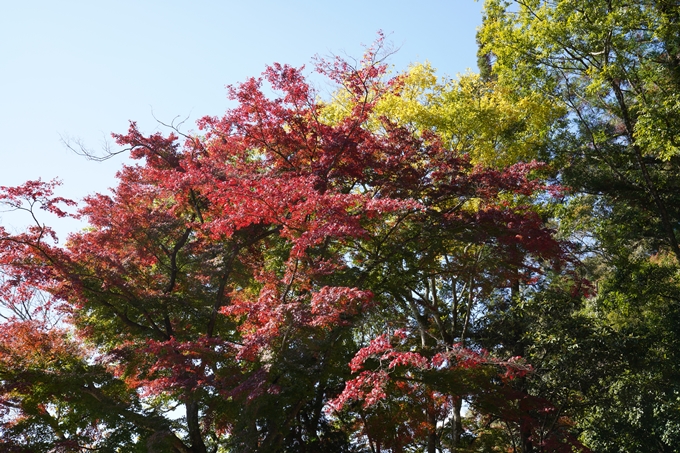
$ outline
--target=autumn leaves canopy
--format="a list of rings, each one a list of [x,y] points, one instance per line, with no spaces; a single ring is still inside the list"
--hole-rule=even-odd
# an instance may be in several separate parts
[[[462,97],[484,88],[484,82],[471,77],[455,88],[415,83],[431,69],[417,66],[410,74],[388,75],[380,39],[355,66],[339,58],[320,61],[316,69],[335,83],[335,96],[324,101],[305,79],[304,70],[276,64],[257,77],[230,88],[228,96],[238,104],[221,118],[201,118],[197,132],[144,135],[133,122],[128,132],[113,137],[139,163],[122,167],[112,193],[90,195],[73,211],[73,202],[53,196],[56,184],[37,181],[1,190],[0,200],[7,208],[25,210],[33,224],[21,234],[0,228],[1,292],[7,318],[0,326],[0,448],[19,451],[288,451],[345,451],[362,446],[400,451],[410,445],[464,445],[465,431],[460,418],[463,399],[481,416],[515,425],[535,441],[567,445],[556,414],[549,430],[540,424],[555,410],[551,403],[523,392],[521,382],[533,368],[521,359],[522,346],[474,340],[494,313],[512,309],[521,288],[540,283],[548,273],[570,267],[567,245],[557,241],[543,220],[539,201],[562,195],[560,186],[548,182],[550,168],[497,145],[504,162],[489,162],[469,150],[491,146],[488,139],[447,132],[423,114],[410,119],[407,107],[425,96],[440,90]],[[82,218],[88,226],[59,246],[40,218],[40,210]],[[509,108],[495,113],[507,119],[518,113]],[[579,281],[567,289],[578,292]]]

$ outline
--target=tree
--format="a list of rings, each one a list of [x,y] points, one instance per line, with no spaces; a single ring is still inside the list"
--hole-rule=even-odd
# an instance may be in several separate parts
[[[587,443],[600,451],[674,451],[679,425],[669,410],[677,404],[678,376],[672,357],[666,351],[677,350],[677,326],[666,321],[677,318],[676,297],[679,253],[678,242],[678,134],[679,14],[677,1],[555,1],[525,0],[510,2],[491,0],[485,3],[485,22],[480,34],[482,60],[490,63],[490,78],[518,93],[539,92],[567,111],[558,140],[552,147],[562,182],[574,190],[558,213],[563,234],[583,240],[582,258],[591,281],[597,282],[597,295],[586,302],[585,309],[595,330],[601,334],[602,345],[592,352],[599,360],[591,364],[589,374],[598,379],[582,381],[581,390],[587,405],[577,419]]]
[[[501,81],[525,90],[542,92],[569,110],[571,123],[579,132],[580,147],[568,155],[572,162],[565,170],[566,181],[591,193],[601,194],[605,200],[626,198],[616,206],[627,206],[647,215],[646,225],[639,234],[654,238],[680,258],[675,229],[678,213],[674,211],[675,166],[678,106],[676,99],[678,86],[677,33],[678,26],[677,7],[670,2],[590,2],[586,5],[570,1],[547,2],[539,1],[518,1],[518,12],[509,13],[505,2],[490,1],[485,4],[487,17],[481,37],[485,51],[493,55],[495,72]]]
[[[399,86],[379,99],[374,112],[373,122],[376,127],[380,125],[380,116],[385,116],[395,123],[408,128],[417,134],[423,131],[436,131],[445,148],[455,148],[460,153],[468,154],[472,163],[501,169],[520,162],[547,161],[551,157],[548,149],[551,142],[549,135],[555,122],[564,115],[564,110],[545,99],[540,92],[517,93],[489,80],[485,80],[475,74],[464,74],[455,79],[437,78],[435,69],[428,64],[415,64],[399,77]],[[331,122],[351,112],[351,102],[345,92],[334,93],[333,103],[324,111]]]
[[[514,242],[515,232],[503,238],[503,232],[490,224],[476,231],[482,234],[501,235],[494,238],[474,235],[475,227],[466,227],[461,217],[441,229],[442,221],[433,214],[450,209],[441,198],[412,195],[431,204],[430,216],[408,219],[409,233],[398,239],[398,259],[376,272],[390,307],[399,307],[391,318],[411,318],[408,322],[418,328],[421,348],[431,350],[460,341],[464,345],[491,350],[497,358],[529,355],[533,346],[525,332],[533,332],[535,316],[527,311],[539,288],[545,288],[551,265],[563,261],[565,249],[558,250],[547,232],[540,230],[543,220],[551,215],[544,202],[551,197],[535,198],[531,196],[547,189],[559,195],[560,186],[541,183],[532,187],[504,187],[499,194],[477,193],[471,185],[468,206],[459,192],[456,199],[462,203],[462,210],[495,211],[494,203],[501,199],[504,214],[522,212],[522,228],[533,229],[534,246]],[[541,93],[518,93],[491,80],[483,80],[471,74],[454,81],[438,80],[433,69],[427,65],[415,65],[399,79],[398,89],[379,99],[369,127],[379,131],[383,116],[421,136],[434,133],[439,136],[443,147],[465,157],[466,174],[478,181],[491,175],[487,167],[497,168],[507,175],[521,168],[531,168],[534,176],[555,174],[557,169],[533,163],[531,159],[551,157],[556,122],[560,121],[565,109],[547,102]],[[559,410],[545,411],[553,394],[528,383],[535,381],[536,372],[530,379],[514,379],[512,394],[495,395],[497,419],[490,415],[491,409],[486,403],[483,417],[475,421],[474,406],[467,410],[469,417],[462,417],[461,407],[472,403],[473,397],[456,388],[458,397],[438,423],[444,428],[437,435],[454,448],[462,448],[462,443],[472,439],[473,448],[482,443],[489,422],[510,431],[500,436],[508,439],[507,444],[495,447],[517,449],[523,435],[526,449],[532,436],[542,449],[565,433],[565,423],[572,414],[561,400]],[[346,116],[353,104],[341,90],[326,111],[330,123]],[[557,272],[557,278],[566,277],[561,292],[580,294],[587,290],[570,265]],[[532,418],[507,408],[501,411],[497,404],[502,398],[532,410]],[[375,419],[382,422],[390,417],[382,411]],[[477,389],[485,385],[478,378],[475,384]],[[408,413],[400,408],[398,416]],[[485,419],[480,427],[472,425]],[[578,304],[569,304],[576,312]],[[403,401],[394,405],[403,409]],[[407,406],[418,407],[412,400]],[[409,350],[419,347],[411,343]],[[571,404],[577,398],[569,396]],[[387,285],[390,276],[396,277]],[[531,161],[528,167],[520,165]]]
[[[497,293],[511,299],[515,282],[530,284],[542,276],[541,261],[559,268],[563,250],[528,199],[546,189],[538,177],[539,163],[522,163],[500,170],[471,164],[469,156],[446,146],[433,131],[418,132],[374,113],[380,101],[399,92],[402,77],[387,77],[379,39],[356,68],[341,59],[320,62],[317,69],[345,91],[350,111],[336,121],[329,121],[329,108],[305,82],[302,70],[278,64],[228,91],[238,105],[220,118],[201,118],[198,134],[143,135],[132,122],[128,132],[113,137],[139,164],[122,167],[113,193],[88,196],[76,215],[88,221],[88,228],[69,237],[64,247],[51,242],[52,231],[37,221],[37,208],[69,216],[60,206],[73,203],[53,196],[54,184],[35,181],[0,191],[0,202],[29,212],[37,223],[19,235],[0,230],[0,262],[4,276],[2,298],[39,291],[46,296],[46,308],[65,317],[56,325],[13,317],[1,324],[0,370],[3,443],[15,451],[67,450],[207,452],[238,451],[350,451],[424,446],[431,453],[443,442],[437,423],[456,418],[449,447],[454,449],[463,433],[460,418],[462,398],[478,402],[481,413],[503,405],[509,381],[529,370],[520,360],[483,353],[471,334],[476,302]],[[376,402],[385,383],[397,381],[390,400],[414,401],[426,419],[405,419],[389,409],[394,435],[373,439],[375,414],[324,410],[362,396],[350,392],[362,376],[383,376],[377,368],[356,376],[375,355],[389,358],[386,381],[373,380]],[[371,350],[397,328],[403,344]],[[268,99],[261,85],[266,81],[277,94]],[[447,377],[460,375],[459,384],[452,386]],[[362,434],[369,436],[369,445],[362,446]]]

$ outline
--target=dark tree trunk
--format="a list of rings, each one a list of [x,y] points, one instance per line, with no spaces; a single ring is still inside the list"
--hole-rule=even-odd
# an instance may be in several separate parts
[[[434,405],[428,409],[428,422],[430,425],[430,431],[428,435],[427,444],[427,453],[436,453],[437,436],[436,429],[436,415]]]
[[[207,453],[207,451],[200,428],[199,419],[199,411],[198,404],[192,400],[189,400],[185,405],[186,409],[187,425],[191,447],[191,453]]]

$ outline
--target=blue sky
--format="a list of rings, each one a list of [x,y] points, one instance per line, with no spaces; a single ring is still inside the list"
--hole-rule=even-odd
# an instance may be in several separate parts
[[[276,62],[311,68],[313,55],[345,54],[360,57],[363,44],[370,44],[380,29],[399,50],[389,61],[398,70],[404,70],[409,63],[427,60],[445,76],[476,69],[475,32],[481,21],[482,4],[471,0],[362,0],[326,1],[322,0],[250,1],[128,1],[25,0],[4,3],[0,23],[0,185],[17,185],[28,179],[62,179],[61,195],[77,199],[115,185],[114,174],[125,160],[119,157],[101,164],[83,159],[64,147],[59,137],[75,137],[94,150],[100,149],[112,132],[125,132],[129,120],[135,120],[147,134],[162,129],[153,117],[168,123],[175,117],[188,117],[187,130],[203,115],[219,115],[229,106],[224,87],[260,74],[266,65]],[[0,222],[7,223],[9,216],[3,213]]]

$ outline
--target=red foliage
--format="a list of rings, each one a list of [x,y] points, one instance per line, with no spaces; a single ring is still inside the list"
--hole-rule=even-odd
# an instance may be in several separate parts
[[[485,351],[476,351],[456,345],[429,358],[417,352],[399,350],[398,346],[393,346],[388,335],[384,334],[371,341],[369,345],[361,349],[350,362],[350,367],[353,373],[359,373],[357,377],[347,382],[344,391],[337,397],[328,403],[330,409],[339,410],[354,399],[364,401],[364,407],[368,407],[387,397],[384,389],[389,379],[404,380],[411,383],[407,386],[398,386],[401,390],[413,391],[421,385],[422,379],[414,375],[412,371],[432,371],[477,369],[490,366],[497,368],[504,380],[511,380],[525,375],[532,369],[518,358],[512,358],[505,361],[493,358]],[[404,344],[408,337],[404,331],[398,331],[392,337]],[[368,360],[376,361],[377,365],[370,369],[364,369]],[[473,392],[478,389],[470,388]]]
[[[460,231],[461,241],[493,244],[497,267],[485,270],[507,286],[510,268],[519,269],[527,282],[539,271],[526,257],[560,262],[562,250],[531,206],[510,204],[500,195],[529,196],[545,188],[530,175],[540,164],[518,164],[502,171],[471,167],[466,156],[443,148],[434,134],[416,135],[385,120],[380,133],[365,127],[378,98],[400,86],[400,78],[386,79],[386,68],[370,49],[357,68],[340,59],[320,63],[317,69],[348,92],[356,101],[353,112],[336,125],[320,121],[323,104],[304,78],[302,69],[276,64],[266,69],[262,76],[229,88],[229,97],[239,104],[222,118],[206,117],[197,122],[202,136],[187,136],[182,144],[177,134],[144,136],[133,122],[126,134],[113,134],[119,146],[129,147],[131,157],[143,161],[118,172],[119,185],[108,195],[97,194],[86,198],[78,214],[87,219],[91,228],[71,236],[65,249],[46,245],[42,239],[54,233],[40,224],[17,236],[0,229],[0,263],[6,276],[0,289],[4,301],[27,297],[29,291],[40,290],[63,302],[78,333],[102,349],[128,383],[150,395],[165,394],[189,403],[198,392],[208,401],[248,394],[249,399],[278,389],[266,379],[278,352],[298,338],[324,338],[330,330],[352,327],[360,316],[376,307],[372,290],[350,257],[364,243],[383,244],[383,227],[401,217],[446,231]],[[359,351],[349,366],[357,375],[329,405],[337,409],[352,400],[363,400],[367,407],[385,398],[388,381],[398,382],[390,391],[422,395],[423,401],[450,400],[414,382],[416,372],[494,368],[504,380],[525,374],[529,368],[515,360],[496,360],[488,354],[453,345],[433,356],[393,346],[384,334]],[[0,202],[17,209],[41,208],[58,215],[68,215],[59,206],[73,202],[52,195],[53,183],[30,182],[17,188],[0,188]],[[280,95],[272,99],[264,94],[262,83],[266,82]],[[459,209],[463,201],[479,200],[479,209]],[[365,368],[369,359],[379,362],[375,369]],[[220,406],[209,401],[205,408]]]

